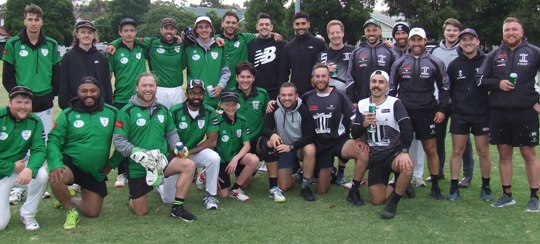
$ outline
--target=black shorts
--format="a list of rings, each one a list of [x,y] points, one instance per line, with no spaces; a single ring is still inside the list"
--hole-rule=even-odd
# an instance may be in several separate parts
[[[538,115],[532,107],[531,108],[519,110],[504,110],[490,109],[490,131],[489,136],[490,144],[494,145],[498,145],[502,144],[511,145],[514,147],[525,146],[535,146],[539,145],[539,120]]]
[[[265,162],[278,162],[278,169],[283,169],[292,168],[298,165],[298,152],[299,151],[296,150],[292,151],[291,152],[278,154],[277,156],[271,155],[268,156],[265,160]]]
[[[369,168],[368,175],[368,186],[376,185],[377,184],[381,184],[388,185],[389,178],[391,173],[393,172],[392,167],[392,163],[397,156],[401,152],[396,149],[389,149],[376,154],[372,156],[370,156],[368,170]]]
[[[415,138],[418,140],[424,140],[434,138],[436,137],[436,125],[433,120],[435,116],[436,112],[435,110],[420,110],[416,111],[408,111],[413,127],[415,134]]]
[[[489,116],[487,115],[482,116],[472,115],[466,115],[462,114],[454,113],[451,118],[450,127],[450,133],[460,135],[467,135],[471,133],[476,136],[487,135],[489,132]]]
[[[142,197],[153,190],[153,187],[147,185],[145,176],[140,178],[130,178],[128,182],[129,194],[129,198],[132,199],[137,199]]]
[[[256,151],[257,147],[257,143],[259,139],[259,137],[256,137],[251,140],[250,141],[250,149],[249,153],[251,153],[257,155],[258,155]]]
[[[219,174],[218,176],[224,181],[222,182],[218,181],[218,183],[221,189],[224,189],[229,187],[233,184],[231,184],[231,179],[229,174],[227,174],[226,169],[228,163],[224,163],[220,164]],[[239,163],[238,164],[234,173],[235,173],[235,176],[238,177],[244,168],[245,166]]]
[[[316,174],[314,175],[318,175],[318,171],[321,169],[329,168],[333,167],[334,161],[334,157],[338,157],[339,159],[343,161],[348,161],[342,157],[341,153],[344,145],[349,139],[350,138],[347,138],[343,140],[336,143],[331,143],[335,145],[324,151],[316,151],[316,170],[315,168]]]
[[[94,177],[84,172],[72,163],[72,158],[66,155],[63,155],[63,162],[65,166],[69,168],[72,172],[74,177],[74,183],[80,185],[82,189],[85,189],[94,192],[104,198],[108,195],[107,188],[105,181],[101,182],[97,181]]]

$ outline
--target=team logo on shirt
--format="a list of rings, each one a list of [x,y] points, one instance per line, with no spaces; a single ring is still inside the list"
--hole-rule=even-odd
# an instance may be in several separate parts
[[[252,104],[253,110],[259,110],[260,101],[252,101]]]
[[[76,120],[75,122],[74,120],[73,126],[76,128],[80,128],[84,126],[84,122],[81,120]]]
[[[205,126],[205,120],[198,120],[198,128],[201,129]]]
[[[240,42],[238,41],[237,40],[234,44],[234,47],[238,48],[240,46]]]
[[[107,126],[109,122],[109,118],[105,117],[100,117],[100,121],[103,127],[107,127]]]
[[[224,135],[221,137],[221,141],[224,142],[230,141],[229,140],[229,136],[228,135]]]
[[[179,128],[182,129],[186,129],[188,126],[189,125],[185,122],[180,122],[179,124]]]
[[[520,66],[524,66],[529,65],[529,63],[527,59],[528,55],[529,54],[524,53],[520,53],[522,54],[519,54],[520,58],[517,65]]]
[[[381,66],[385,66],[386,64],[386,57],[387,59],[386,55],[378,55],[377,62],[378,60],[378,65]]]
[[[5,140],[10,136],[5,132],[1,132],[0,135],[0,140],[4,141]]]
[[[43,56],[47,56],[49,52],[49,50],[45,49],[41,49],[41,54],[42,52]]]
[[[431,131],[430,132],[431,135],[435,135],[436,134],[435,130],[436,126],[435,124],[430,124],[429,127]]]
[[[28,51],[24,50],[21,50],[19,53],[19,54],[21,57],[25,57],[28,56],[29,52],[28,54]]]
[[[276,47],[274,46],[270,46],[272,47],[268,47],[262,50],[257,50],[255,54],[255,57],[254,66],[257,67],[260,65],[263,65],[271,62],[275,60],[276,56]]]
[[[537,143],[538,141],[538,137],[537,132],[532,132],[530,133],[531,143]]]
[[[423,78],[429,78],[430,74],[430,67],[426,66],[423,66],[419,69],[421,69],[420,77]]]
[[[165,53],[165,49],[161,47],[160,47],[156,49],[156,52],[160,54],[161,54]]]
[[[217,52],[212,51],[211,54],[211,56],[214,60],[218,58],[219,53]]]
[[[458,73],[458,77],[455,79],[465,79],[467,78],[463,75],[463,71],[461,70],[459,70]]]
[[[23,139],[26,140],[28,140],[30,137],[32,133],[31,130],[23,130],[21,134]]]
[[[242,130],[241,129],[237,129],[236,132],[237,137],[241,137],[242,133]]]
[[[146,120],[143,118],[139,118],[138,120],[137,118],[136,125],[140,126],[144,126],[146,124]]]
[[[128,58],[126,57],[122,57],[120,60],[121,63],[123,64],[127,64],[128,62]]]
[[[180,50],[180,46],[176,46],[175,48],[175,52],[179,53],[181,49]]]
[[[135,56],[137,59],[141,59],[142,55],[140,52],[135,55]]]
[[[163,123],[164,121],[164,115],[159,114],[158,116],[157,116],[159,121],[161,122],[159,123]]]
[[[332,114],[330,113],[317,113],[313,115],[313,118],[316,122],[316,127],[315,132],[318,134],[322,134],[331,133],[331,128],[329,127],[330,119],[332,118]]]
[[[196,61],[200,59],[200,55],[196,54],[193,54],[195,55],[192,55],[192,60]]]

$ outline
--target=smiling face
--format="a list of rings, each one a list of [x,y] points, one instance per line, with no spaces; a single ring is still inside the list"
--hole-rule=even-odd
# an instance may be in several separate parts
[[[237,103],[233,101],[228,101],[224,102],[220,102],[220,106],[223,110],[223,111],[228,117],[232,119],[235,115],[238,108],[238,103]]]
[[[327,33],[331,43],[331,46],[341,46],[343,43],[344,33],[340,26],[336,24],[329,27],[328,28]]]
[[[212,28],[210,23],[206,21],[202,21],[198,23],[197,23],[195,31],[197,35],[197,37],[201,39],[202,40],[209,40],[212,34]]]
[[[465,55],[472,55],[476,54],[478,46],[479,46],[479,39],[474,36],[475,35],[469,34],[463,34],[461,38],[460,39],[460,47]]]
[[[296,102],[298,98],[298,95],[295,88],[293,87],[281,87],[279,93],[279,100],[285,109],[291,109],[294,105]]]
[[[20,121],[25,119],[29,116],[32,111],[32,101],[29,97],[22,95],[17,95],[9,101],[8,105],[9,109],[10,112],[16,121]]]
[[[408,43],[408,36],[407,32],[400,30],[398,32],[397,30],[394,36],[395,41],[396,39],[396,45],[401,48],[407,47]]]
[[[370,81],[369,88],[370,86],[371,95],[373,98],[377,98],[384,97],[386,94],[388,90],[388,83],[383,75],[379,74],[374,74]]]
[[[412,55],[418,56],[422,54],[425,50],[427,40],[418,35],[413,35],[409,40],[409,44],[411,52]]]
[[[521,24],[517,22],[508,22],[503,25],[503,41],[508,47],[513,48],[518,46],[522,41],[522,40],[524,33],[523,29]]]
[[[259,34],[259,37],[265,39],[270,37],[273,29],[273,26],[270,19],[266,18],[260,18],[257,23],[256,28]]]
[[[100,92],[100,90],[98,86],[94,84],[88,83],[82,83],[78,88],[78,95],[79,99],[83,102],[86,107],[93,107],[97,102],[99,98]]]
[[[329,70],[325,67],[319,67],[313,71],[313,75],[312,80],[313,84],[317,90],[317,91],[324,92],[328,92],[330,77]]]
[[[303,36],[301,35],[306,35],[309,33],[310,23],[306,18],[297,18],[293,23],[293,28],[295,31],[296,35]]]
[[[205,95],[205,91],[200,87],[195,87],[191,89],[190,89],[187,91],[186,92],[187,102],[189,106],[196,110],[199,109],[203,101]]]
[[[222,22],[222,28],[226,36],[233,36],[238,30],[238,23],[237,19],[233,16],[225,16]]]
[[[459,39],[458,40],[459,31],[459,27],[457,27],[453,25],[448,24],[445,28],[444,31],[444,36],[446,43],[452,45],[456,43]]]
[[[136,89],[137,93],[137,95],[141,101],[148,104],[153,102],[155,98],[155,95],[157,91],[157,86],[155,78],[152,76],[142,76],[137,83]]]
[[[378,43],[379,42],[382,31],[381,28],[374,24],[368,24],[364,29],[364,34],[366,38],[367,43],[370,45],[374,45]]]

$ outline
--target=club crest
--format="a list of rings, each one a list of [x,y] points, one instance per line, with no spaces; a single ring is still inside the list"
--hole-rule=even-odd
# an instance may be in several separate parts
[[[109,122],[109,118],[105,117],[100,117],[100,121],[103,127],[107,127],[107,126]]]
[[[28,140],[30,137],[32,133],[31,130],[23,130],[21,134],[23,139],[26,140]]]

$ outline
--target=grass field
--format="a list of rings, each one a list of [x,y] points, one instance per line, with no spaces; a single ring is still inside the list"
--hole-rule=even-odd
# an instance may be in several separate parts
[[[156,193],[150,192],[150,211],[147,217],[136,217],[129,212],[127,188],[118,189],[114,188],[115,171],[110,174],[109,191],[100,217],[93,219],[82,217],[77,229],[69,231],[62,230],[65,215],[64,211],[52,208],[50,199],[42,200],[37,218],[42,228],[34,232],[26,232],[18,219],[20,205],[11,207],[12,218],[8,228],[0,233],[0,243],[126,243],[130,242],[159,243],[169,242],[180,243],[337,243],[488,243],[537,243],[540,238],[539,228],[540,214],[524,212],[529,196],[523,161],[516,150],[514,154],[515,165],[513,185],[514,197],[518,202],[515,207],[496,209],[491,207],[479,197],[480,179],[477,156],[474,180],[470,189],[461,189],[461,199],[457,202],[431,200],[428,188],[417,188],[417,198],[401,200],[395,220],[382,220],[377,216],[383,206],[366,205],[357,208],[345,200],[347,190],[333,185],[328,194],[322,195],[316,194],[317,202],[305,202],[299,195],[299,186],[286,193],[287,203],[276,204],[267,197],[267,175],[257,174],[251,188],[245,192],[252,198],[251,202],[244,203],[231,199],[220,199],[220,209],[216,211],[205,210],[200,203],[204,193],[193,187],[186,202],[186,207],[198,216],[198,221],[188,223],[168,217],[170,205],[161,203]],[[496,147],[490,147],[493,160],[492,177],[492,188],[497,199],[501,194]],[[7,95],[2,87],[0,91],[0,106],[7,105]],[[449,180],[444,180],[440,183],[444,193],[448,194]],[[361,193],[365,200],[369,199],[366,188],[362,188]],[[347,169],[347,179],[351,178],[352,173],[350,164]],[[445,174],[449,178],[448,159]],[[447,150],[451,149],[448,137]]]

